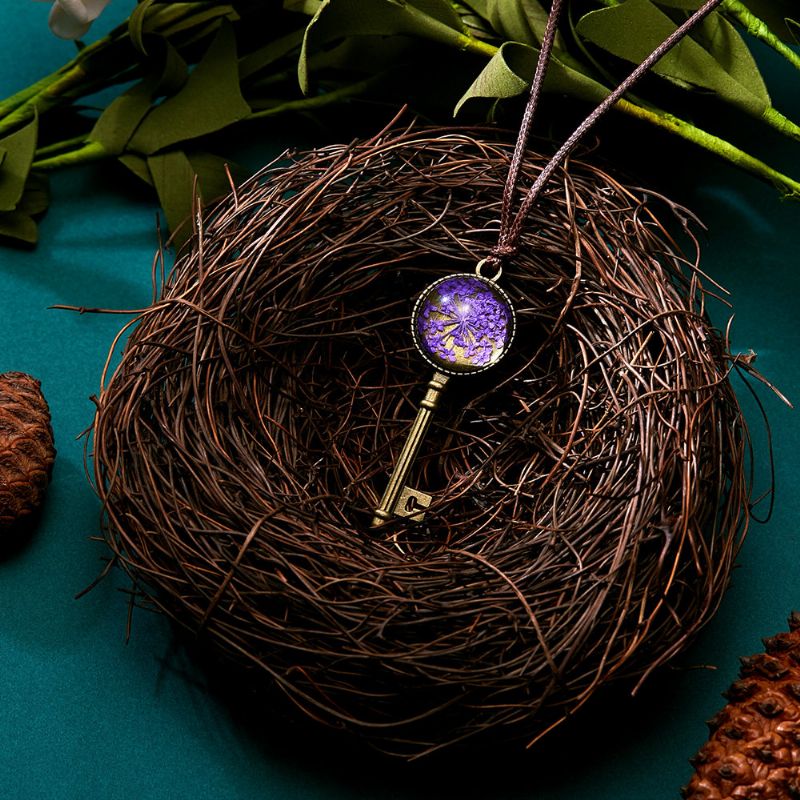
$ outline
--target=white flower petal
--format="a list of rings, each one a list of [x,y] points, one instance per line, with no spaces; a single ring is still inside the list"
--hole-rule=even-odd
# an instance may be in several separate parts
[[[87,20],[79,20],[65,11],[59,3],[54,3],[51,9],[48,22],[51,30],[57,37],[64,39],[77,39],[84,35],[89,29],[91,23]]]
[[[72,18],[77,22],[84,24],[91,21],[84,0],[56,0],[57,5],[60,6],[64,13]]]
[[[86,9],[88,20],[95,20],[109,3],[111,0],[83,0],[83,4]]]

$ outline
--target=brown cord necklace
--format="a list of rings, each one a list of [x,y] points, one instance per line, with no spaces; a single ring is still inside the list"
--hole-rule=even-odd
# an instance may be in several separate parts
[[[425,289],[415,304],[411,318],[412,333],[415,345],[421,356],[435,370],[379,505],[374,511],[372,527],[379,527],[397,516],[419,522],[433,499],[431,495],[410,487],[407,480],[428,429],[441,394],[451,376],[461,376],[485,371],[498,363],[509,350],[515,334],[516,318],[511,299],[498,284],[506,260],[514,256],[530,210],[553,173],[566,159],[581,139],[616,102],[659,60],[723,1],[708,0],[636,67],[578,126],[549,160],[523,198],[516,213],[512,214],[520,171],[533,119],[550,59],[563,0],[553,0],[527,102],[504,188],[498,241],[489,254],[478,263],[474,273],[455,273],[439,279]],[[486,267],[495,268],[491,276],[483,275]]]

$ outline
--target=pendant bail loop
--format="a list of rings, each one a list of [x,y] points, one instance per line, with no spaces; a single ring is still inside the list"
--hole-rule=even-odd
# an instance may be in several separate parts
[[[476,266],[475,272],[477,276],[493,283],[496,283],[500,278],[502,276],[503,270],[501,263],[498,259],[489,256],[480,260]],[[494,275],[490,276],[483,274],[483,267],[488,264],[495,264],[496,268]]]

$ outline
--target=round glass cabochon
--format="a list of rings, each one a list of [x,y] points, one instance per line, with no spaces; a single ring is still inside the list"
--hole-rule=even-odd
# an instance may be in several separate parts
[[[436,281],[425,290],[417,301],[412,318],[412,326],[415,343],[422,356],[436,368],[448,373],[465,374],[482,371],[492,366],[502,358],[509,348],[514,335],[515,317],[512,304],[506,293],[493,282],[474,274],[464,273],[447,276]]]

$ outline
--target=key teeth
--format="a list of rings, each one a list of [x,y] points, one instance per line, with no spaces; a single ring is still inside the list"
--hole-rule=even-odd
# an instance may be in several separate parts
[[[393,511],[396,516],[408,518],[414,521],[421,521],[424,517],[424,510],[429,507],[433,499],[431,495],[406,486],[401,492]]]

